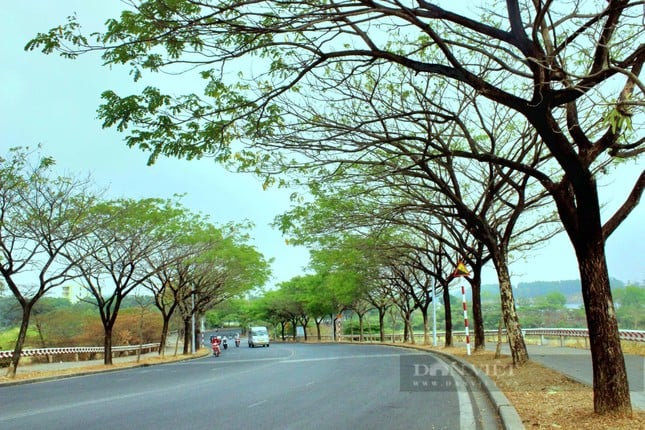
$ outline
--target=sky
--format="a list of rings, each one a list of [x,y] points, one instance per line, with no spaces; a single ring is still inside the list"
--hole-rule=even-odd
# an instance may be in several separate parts
[[[89,172],[99,186],[108,188],[108,196],[135,198],[156,197],[169,198],[176,194],[187,194],[181,202],[192,211],[208,214],[213,222],[220,225],[232,221],[251,220],[256,226],[251,232],[256,248],[268,259],[274,258],[272,285],[302,274],[308,260],[308,250],[287,245],[280,233],[269,226],[275,217],[289,209],[291,190],[269,189],[264,191],[260,180],[252,176],[228,172],[210,160],[190,161],[162,158],[152,166],[146,166],[147,154],[127,147],[123,135],[112,129],[103,130],[96,114],[101,92],[112,88],[120,94],[136,91],[127,69],[102,67],[99,55],[86,55],[74,60],[66,60],[57,56],[23,51],[25,44],[35,35],[65,22],[67,16],[76,13],[86,32],[102,29],[102,24],[107,18],[117,16],[123,5],[120,1],[60,0],[33,0],[29,2],[5,1],[0,19],[0,55],[3,65],[0,69],[0,80],[3,84],[2,102],[0,106],[0,155],[10,147],[43,145],[44,153],[53,156],[62,173],[83,176]],[[645,208],[642,203],[608,240],[607,251],[610,276],[625,282],[645,282]],[[568,239],[562,233],[526,258],[511,265],[512,283],[574,279],[579,278],[575,257]],[[606,206],[605,214],[610,214],[621,203],[645,164],[641,161],[627,163],[614,177],[600,188],[601,197]],[[493,268],[485,268],[483,283],[496,283]]]

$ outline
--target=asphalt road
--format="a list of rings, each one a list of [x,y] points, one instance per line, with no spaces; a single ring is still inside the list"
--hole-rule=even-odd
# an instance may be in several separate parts
[[[478,390],[477,384],[461,377],[459,371],[445,372],[451,365],[428,353],[375,345],[322,344],[273,344],[268,348],[249,348],[242,344],[240,348],[230,347],[221,356],[37,383],[0,387],[0,426],[3,430],[18,429],[150,429],[335,429],[486,429],[499,427],[497,421],[485,397]]]

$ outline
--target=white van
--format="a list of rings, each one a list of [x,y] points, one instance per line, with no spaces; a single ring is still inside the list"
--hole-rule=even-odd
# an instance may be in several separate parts
[[[248,334],[248,347],[264,346],[269,347],[269,343],[270,343],[268,331],[266,327],[262,326],[257,326],[253,327],[249,327]]]

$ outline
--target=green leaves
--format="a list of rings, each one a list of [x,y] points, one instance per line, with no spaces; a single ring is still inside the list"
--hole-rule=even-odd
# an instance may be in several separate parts
[[[46,54],[50,54],[54,52],[60,52],[61,56],[71,59],[76,58],[80,52],[75,50],[66,49],[65,42],[69,42],[73,46],[87,46],[88,42],[86,37],[79,33],[81,26],[76,20],[76,16],[68,16],[66,24],[51,29],[46,33],[38,33],[35,38],[29,41],[24,48],[27,52],[39,49]]]
[[[604,119],[604,121],[610,128],[612,133],[615,134],[622,130],[629,131],[633,131],[633,127],[631,115],[626,114],[617,107],[615,107],[609,111],[607,115]]]

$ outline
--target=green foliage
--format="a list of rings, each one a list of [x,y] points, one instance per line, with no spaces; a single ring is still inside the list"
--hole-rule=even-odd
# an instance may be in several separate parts
[[[545,296],[537,297],[533,303],[540,309],[549,310],[553,310],[564,309],[567,300],[564,294],[557,291],[549,292]]]
[[[18,302],[15,297],[11,296],[0,296],[0,330],[6,329],[12,326],[19,325],[22,318],[22,311],[20,306]]]
[[[13,328],[2,330],[0,330],[0,350],[9,350],[13,351],[19,332],[19,327],[13,327]],[[28,330],[26,342],[28,344],[34,344],[37,334],[34,330]]]
[[[641,330],[645,329],[645,287],[633,285],[629,285],[625,287],[618,289],[613,292],[615,304],[617,308],[616,313],[620,328],[627,329],[637,329]]]
[[[349,321],[345,320],[342,325],[343,335],[356,335],[360,334],[360,327],[358,318],[350,318]],[[372,317],[373,318],[365,318],[363,322],[363,334],[368,335],[378,335],[380,331],[378,320]]]

